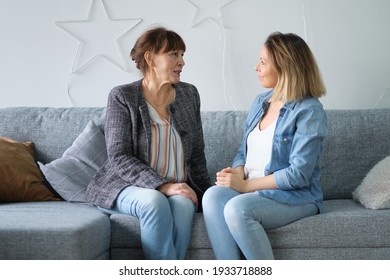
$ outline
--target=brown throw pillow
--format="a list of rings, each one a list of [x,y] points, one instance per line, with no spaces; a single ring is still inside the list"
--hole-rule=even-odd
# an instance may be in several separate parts
[[[44,184],[43,177],[34,159],[34,144],[31,142],[20,142],[4,137],[0,137],[0,202],[15,202],[38,201],[54,201],[59,200],[48,187]]]

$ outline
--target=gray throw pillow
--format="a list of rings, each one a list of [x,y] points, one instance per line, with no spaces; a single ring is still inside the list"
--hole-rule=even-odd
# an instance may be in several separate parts
[[[390,156],[388,156],[382,160],[375,165],[367,174],[360,185],[356,189],[353,193],[353,198],[362,204],[364,207],[372,209],[383,209],[390,208]]]
[[[47,180],[58,194],[65,200],[72,202],[86,202],[85,196],[86,188],[92,178],[96,172],[104,163],[107,159],[106,145],[104,135],[97,125],[91,120],[87,125],[82,133],[76,138],[71,147],[66,150],[61,158],[55,160],[47,164],[45,164],[38,162],[40,168]]]

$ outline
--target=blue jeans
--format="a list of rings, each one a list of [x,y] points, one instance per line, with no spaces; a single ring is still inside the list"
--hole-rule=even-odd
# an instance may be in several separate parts
[[[133,186],[128,186],[119,195],[113,208],[109,209],[99,208],[111,214],[116,213],[122,213],[137,217],[140,221],[141,233],[141,241],[144,254],[146,259],[150,259],[161,260],[166,259],[171,260],[184,259],[190,241],[194,214],[196,209],[192,201],[184,196],[178,195],[167,197],[159,191],[151,189],[147,189]]]
[[[216,259],[237,260],[241,258],[241,251],[247,260],[266,259],[274,259],[271,245],[265,230],[282,226],[302,218],[313,215],[318,214],[318,207],[312,203],[301,205],[290,205],[279,203],[268,198],[263,197],[256,192],[242,194],[228,187],[214,186],[207,190],[203,197],[203,212],[207,231]]]

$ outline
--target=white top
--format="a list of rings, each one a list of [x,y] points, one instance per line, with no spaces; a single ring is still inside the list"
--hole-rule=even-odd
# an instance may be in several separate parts
[[[245,175],[247,179],[259,178],[264,176],[264,171],[266,166],[269,162],[271,158],[273,141],[274,133],[276,125],[276,120],[274,120],[268,127],[260,131],[259,124],[249,133],[247,141],[247,155],[246,162],[244,167]]]

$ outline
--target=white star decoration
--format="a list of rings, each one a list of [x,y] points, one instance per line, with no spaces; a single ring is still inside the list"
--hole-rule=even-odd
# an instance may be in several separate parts
[[[225,6],[235,0],[186,0],[196,8],[196,11],[193,19],[192,20],[192,27],[194,27],[200,23],[205,20],[210,20],[214,23],[220,28],[223,28],[223,19],[221,10]]]
[[[107,13],[103,0],[92,0],[87,20],[71,21],[66,21],[56,22],[57,26],[79,41],[79,45],[75,59],[72,68],[72,73],[76,72],[88,65],[97,58],[102,57],[106,59],[126,72],[126,63],[121,49],[118,43],[121,38],[142,20],[140,19],[110,19]]]

